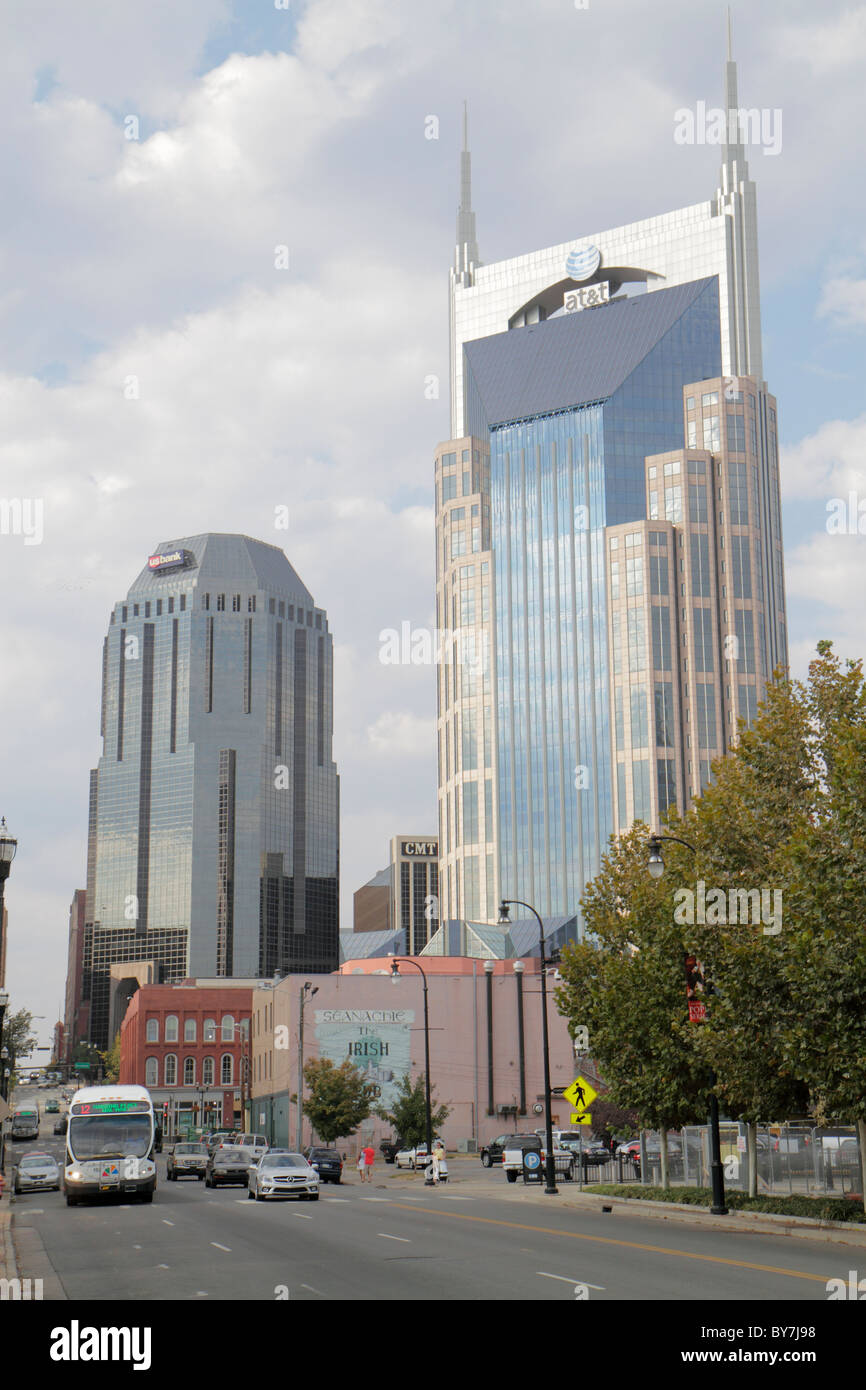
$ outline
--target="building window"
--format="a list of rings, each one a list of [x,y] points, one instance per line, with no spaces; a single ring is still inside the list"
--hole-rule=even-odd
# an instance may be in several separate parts
[[[233,1058],[231,1054],[223,1054],[221,1060],[221,1084],[225,1086],[233,1084]]]
[[[146,1088],[154,1088],[158,1086],[158,1059],[155,1057],[150,1057],[146,1059],[145,1068],[145,1079],[144,1083]]]
[[[190,1018],[184,1021],[184,1042],[195,1042],[197,1030],[195,1019]]]
[[[203,1025],[203,1041],[206,1043],[211,1043],[216,1041],[216,1024],[214,1018],[205,1018]]]
[[[164,1065],[164,1084],[167,1086],[175,1086],[177,1083],[177,1057],[173,1054],[169,1054],[165,1056]]]
[[[174,1015],[168,1015],[165,1021],[165,1042],[174,1042],[178,1041],[178,1017]]]
[[[720,449],[720,421],[717,413],[703,417],[703,446],[705,450],[716,452]]]
[[[701,399],[702,406],[718,404],[718,392],[703,393]]]
[[[150,1043],[159,1042],[159,1023],[157,1019],[148,1019],[146,1025],[146,1041]]]
[[[225,594],[221,594],[217,596],[217,611],[225,611]]]
[[[186,607],[186,597],[185,593],[180,595],[179,607],[181,612],[185,611]]]
[[[223,1015],[221,1022],[221,1038],[225,1041],[232,1041],[234,1038],[235,1023],[233,1015]]]
[[[202,1071],[202,1082],[204,1086],[212,1086],[214,1083],[214,1058],[210,1056],[203,1058]]]
[[[195,1057],[189,1056],[184,1059],[183,1072],[183,1082],[184,1086],[191,1086],[195,1084]]]

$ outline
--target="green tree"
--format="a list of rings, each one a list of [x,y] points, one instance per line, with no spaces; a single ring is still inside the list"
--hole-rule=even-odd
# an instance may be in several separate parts
[[[408,1074],[403,1074],[397,1083],[396,1094],[391,1110],[377,1109],[376,1113],[392,1125],[395,1133],[411,1148],[426,1140],[426,1077],[421,1073],[413,1083]],[[448,1104],[436,1105],[435,1087],[431,1087],[431,1126],[434,1139],[451,1112],[451,1108]]]
[[[338,1138],[352,1136],[371,1112],[375,1087],[365,1082],[362,1074],[347,1058],[338,1068],[329,1058],[311,1059],[304,1067],[304,1079],[309,1093],[303,1102],[303,1111],[324,1144],[331,1144]]]
[[[108,1052],[100,1054],[104,1067],[103,1075],[106,1082],[114,1082],[119,1081],[121,1041],[121,1035],[119,1030],[114,1039],[112,1046]]]
[[[24,1009],[13,1014],[5,1013],[3,1021],[2,1045],[8,1049],[9,1059],[6,1064],[10,1070],[10,1074],[14,1074],[20,1058],[28,1056],[38,1044],[38,1038],[32,1030],[32,1014]]]

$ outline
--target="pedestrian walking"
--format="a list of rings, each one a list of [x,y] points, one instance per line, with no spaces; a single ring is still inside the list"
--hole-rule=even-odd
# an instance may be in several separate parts
[[[372,1182],[374,1162],[375,1160],[375,1151],[372,1145],[368,1145],[362,1150],[365,1160],[365,1173],[366,1181]]]
[[[357,1167],[359,1175],[361,1181],[364,1182],[366,1177],[366,1163],[365,1150],[362,1146],[359,1151]]]

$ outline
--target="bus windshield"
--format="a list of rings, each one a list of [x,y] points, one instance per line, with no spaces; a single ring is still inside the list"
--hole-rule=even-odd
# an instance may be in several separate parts
[[[68,1149],[77,1161],[104,1156],[131,1156],[143,1158],[149,1154],[153,1137],[153,1123],[150,1114],[95,1115],[70,1117],[67,1138]]]

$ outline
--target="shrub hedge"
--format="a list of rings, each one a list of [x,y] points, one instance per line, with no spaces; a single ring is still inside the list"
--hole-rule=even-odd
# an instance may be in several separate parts
[[[739,1191],[727,1191],[725,1195],[726,1204],[730,1209],[743,1210],[759,1213],[804,1217],[819,1221],[831,1221],[866,1223],[866,1215],[861,1198],[812,1197],[801,1195],[751,1197]],[[710,1188],[676,1187],[666,1190],[659,1187],[613,1184],[586,1186],[583,1191],[602,1196],[684,1204],[708,1207],[712,1205],[712,1192]]]

